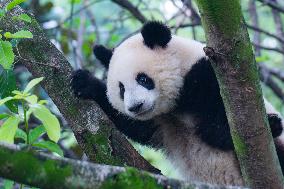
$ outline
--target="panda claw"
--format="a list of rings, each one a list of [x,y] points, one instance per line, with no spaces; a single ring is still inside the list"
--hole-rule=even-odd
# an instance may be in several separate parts
[[[78,70],[73,72],[72,77],[70,82],[71,88],[73,91],[74,96],[78,98],[86,98],[86,100],[89,96],[89,81],[92,80],[92,76],[90,72],[86,70]]]

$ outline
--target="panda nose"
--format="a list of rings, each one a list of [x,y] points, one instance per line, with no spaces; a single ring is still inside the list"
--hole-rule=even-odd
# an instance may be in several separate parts
[[[138,103],[140,104],[135,104],[135,105],[127,109],[131,112],[138,113],[141,109],[143,105],[143,103]]]

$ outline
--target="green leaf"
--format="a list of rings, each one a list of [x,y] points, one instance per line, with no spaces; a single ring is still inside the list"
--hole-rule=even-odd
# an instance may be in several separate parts
[[[261,62],[265,62],[269,60],[269,57],[264,55],[265,56],[261,56],[255,57],[257,63]]]
[[[28,38],[33,38],[33,34],[29,31],[25,30],[20,30],[22,31],[19,31],[13,34],[9,32],[4,33],[4,37],[8,39],[13,38],[13,39]]]
[[[0,19],[4,17],[5,15],[5,10],[1,9],[0,10]],[[1,31],[0,30],[0,32],[1,32]]]
[[[43,125],[39,125],[41,126],[38,126],[32,130],[30,130],[29,135],[29,144],[31,144],[35,142],[38,138],[46,132],[45,127]]]
[[[14,143],[14,137],[16,133],[17,127],[18,129],[18,125],[20,121],[20,119],[19,118],[15,116],[11,116],[4,122],[0,128],[0,141],[1,141],[9,143]]]
[[[22,92],[18,90],[14,90],[13,89],[12,94],[18,95],[22,95]]]
[[[28,93],[34,86],[41,82],[44,78],[45,77],[39,77],[41,78],[36,78],[32,80],[29,82],[24,90],[24,93]]]
[[[18,5],[26,1],[27,0],[13,0],[13,1],[9,3],[6,7],[7,12],[8,11],[12,9]]]
[[[37,102],[39,103],[38,104],[44,105],[48,103],[48,101],[46,100],[41,100]]]
[[[26,22],[31,23],[31,17],[26,14],[22,14],[18,16],[14,16],[13,18],[19,20],[25,21]]]
[[[0,40],[0,65],[2,65],[4,69],[11,69],[12,65],[14,61],[15,56],[13,52],[12,45],[10,42],[6,41],[4,41]]]
[[[13,72],[13,70],[4,70],[2,66],[0,66],[0,98],[2,98],[2,99],[9,96],[13,96],[12,90],[13,92],[16,88],[17,89],[15,76]],[[5,103],[6,107],[8,107],[12,112],[16,113],[18,109],[17,102],[16,104],[15,100],[12,100]]]
[[[3,183],[3,187],[4,185],[3,189],[13,189],[14,187],[13,188],[14,184],[14,181],[9,180],[5,179]]]
[[[3,113],[5,114],[0,114],[0,120],[7,118],[11,115],[7,114]]]
[[[42,122],[47,132],[49,139],[57,143],[60,138],[60,125],[58,120],[55,115],[54,115],[43,105],[37,104],[37,105],[33,107],[33,112],[34,116]]]
[[[63,157],[63,152],[59,146],[57,146],[59,145],[55,143],[50,141],[40,141],[42,142],[37,142],[32,144],[33,146],[46,149],[52,152],[54,152]]]
[[[70,3],[78,4],[81,3],[81,0],[69,0]]]
[[[38,97],[35,95],[30,95],[32,96],[24,97],[24,101],[25,99],[28,103],[32,104],[36,104],[38,100]]]
[[[13,97],[7,97],[5,98],[0,100],[0,106],[9,101],[13,99]]]
[[[15,138],[18,138],[24,140],[26,143],[27,139],[27,134],[26,134],[24,130],[23,132],[23,130],[18,128],[16,131]]]

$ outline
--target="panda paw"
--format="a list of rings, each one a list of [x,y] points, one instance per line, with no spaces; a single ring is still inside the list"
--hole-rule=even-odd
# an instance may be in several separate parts
[[[92,75],[89,71],[79,69],[81,70],[74,71],[72,75],[71,82],[71,87],[75,96],[79,98],[87,99],[91,99],[92,98],[91,96],[92,92],[90,86],[91,88],[91,81],[93,80],[93,76]]]
[[[282,121],[280,117],[276,114],[268,114],[268,119],[270,126],[273,138],[275,138],[281,135],[281,134],[283,130]]]

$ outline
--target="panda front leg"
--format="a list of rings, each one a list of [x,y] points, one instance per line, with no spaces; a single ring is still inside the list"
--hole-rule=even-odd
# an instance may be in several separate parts
[[[157,127],[152,120],[146,121],[140,121],[134,120],[122,114],[113,108],[109,102],[106,93],[106,84],[102,81],[94,77],[89,71],[85,70],[78,70],[73,73],[71,83],[71,87],[76,97],[83,99],[93,100],[96,101],[103,110],[119,130],[131,139],[142,144],[147,145],[154,146],[152,138],[153,135],[157,129]]]

